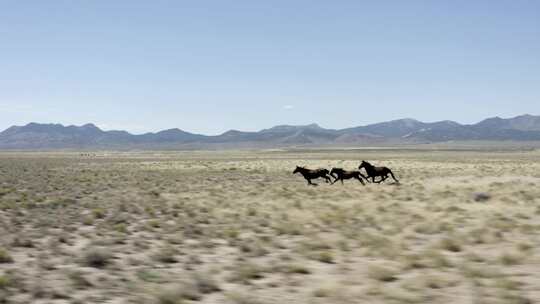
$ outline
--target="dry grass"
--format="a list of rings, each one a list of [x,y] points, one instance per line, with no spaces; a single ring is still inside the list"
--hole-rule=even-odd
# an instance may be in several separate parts
[[[540,300],[540,219],[540,152],[367,151],[312,151],[99,153],[93,158],[80,157],[78,153],[0,153],[0,303],[277,303],[532,303]],[[391,183],[361,185],[353,182],[309,188],[300,176],[292,175],[293,166],[356,168],[361,158],[391,167],[402,182],[399,186]],[[478,200],[478,193],[486,194],[486,199]]]

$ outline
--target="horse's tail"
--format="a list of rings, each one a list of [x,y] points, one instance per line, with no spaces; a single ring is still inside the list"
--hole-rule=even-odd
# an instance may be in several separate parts
[[[399,182],[396,178],[393,173],[389,168],[388,170],[389,172],[392,177],[395,181],[396,183],[400,183]]]

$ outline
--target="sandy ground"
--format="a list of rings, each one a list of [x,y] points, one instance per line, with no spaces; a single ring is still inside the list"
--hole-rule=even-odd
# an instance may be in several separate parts
[[[0,303],[152,303],[167,304],[190,303],[501,303],[537,303],[540,298],[540,152],[394,151],[335,151],[184,152],[126,153],[101,152],[89,153],[0,153]],[[319,181],[318,187],[308,186],[301,176],[291,174],[296,166],[356,169],[362,159],[392,168],[401,183],[361,184],[355,181],[332,185]]]

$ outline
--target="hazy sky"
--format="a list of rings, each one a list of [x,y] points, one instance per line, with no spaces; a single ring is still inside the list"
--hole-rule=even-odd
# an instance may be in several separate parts
[[[408,117],[429,121],[448,119],[469,123],[491,116],[508,117],[526,113],[540,114],[540,1],[531,0],[385,1],[274,1],[155,1],[116,0],[14,1],[0,0],[0,129],[33,121],[72,124],[94,123],[106,129],[124,129],[136,133],[176,127],[189,131],[215,135],[229,129],[256,130],[279,124],[304,124],[316,122],[324,127],[339,128]]]

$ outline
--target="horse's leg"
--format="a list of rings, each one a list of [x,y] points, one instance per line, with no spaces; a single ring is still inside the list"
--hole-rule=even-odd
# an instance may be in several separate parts
[[[395,177],[392,171],[390,169],[389,172],[391,176],[395,181],[396,183],[400,183],[399,182]]]
[[[331,178],[327,175],[322,176],[325,178],[326,183],[330,183],[329,182],[331,183]]]
[[[355,177],[362,185],[366,185],[365,184],[361,177],[357,175]]]
[[[368,182],[370,182],[368,178],[368,177],[365,176],[361,173],[359,173],[360,177],[364,179]]]
[[[377,181],[375,179],[375,175],[373,178],[373,182],[379,184],[383,181],[382,177],[381,176],[381,180]]]

